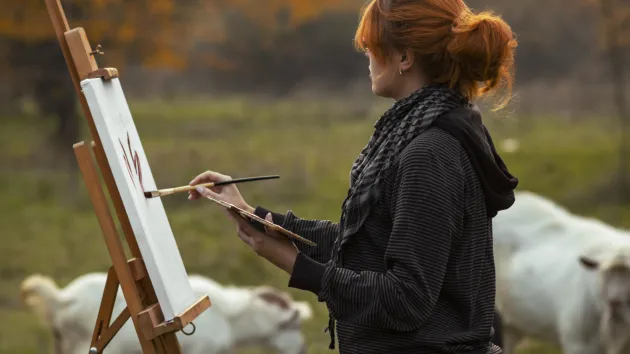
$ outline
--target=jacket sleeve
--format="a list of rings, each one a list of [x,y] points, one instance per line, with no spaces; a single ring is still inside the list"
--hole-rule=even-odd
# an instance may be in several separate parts
[[[314,220],[302,219],[296,216],[292,211],[288,211],[287,214],[281,214],[270,211],[262,207],[258,206],[255,211],[256,215],[264,219],[267,213],[271,213],[273,222],[294,233],[316,243],[316,246],[310,246],[298,241],[294,242],[300,252],[317,262],[324,263],[330,260],[334,242],[339,231],[339,224],[325,220]],[[255,226],[263,231],[262,225],[255,223]]]
[[[367,271],[358,272],[334,266],[332,262],[322,264],[304,254],[299,254],[288,286],[311,291],[318,295],[318,300],[326,303],[331,315],[339,321],[397,331],[409,331],[419,328],[431,315],[439,296],[447,267],[452,240],[461,232],[463,220],[464,176],[461,166],[458,150],[434,153],[425,147],[415,145],[404,150],[401,156],[389,205],[392,211],[393,224],[385,255],[386,273]]]

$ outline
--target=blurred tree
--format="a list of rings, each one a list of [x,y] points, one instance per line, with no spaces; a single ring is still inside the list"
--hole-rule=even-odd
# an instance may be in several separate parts
[[[286,35],[306,24],[311,25],[327,15],[342,12],[353,15],[347,18],[350,26],[355,26],[357,12],[362,0],[216,0],[181,0],[176,3],[172,0],[61,0],[72,27],[82,26],[86,29],[92,45],[101,44],[106,55],[99,58],[99,62],[106,61],[107,66],[115,66],[122,72],[130,65],[152,68],[181,70],[192,66],[203,65],[211,70],[226,71],[239,69],[247,65],[256,66],[256,55],[273,55],[274,46],[283,46]],[[51,24],[42,0],[7,0],[3,6],[3,10],[0,14],[0,37],[35,45],[54,39]],[[350,45],[352,27],[345,26],[349,29],[343,43]],[[46,63],[42,60],[41,65],[51,69]],[[14,49],[16,57],[23,56]]]
[[[31,96],[37,104],[42,117],[54,116],[57,120],[57,129],[53,135],[52,146],[63,148],[62,152],[70,158],[72,154],[71,146],[78,140],[79,132],[79,116],[76,109],[77,99],[62,55],[58,45],[43,1],[24,0],[22,1],[9,1],[3,4],[3,10],[0,14],[0,37],[6,46],[6,55],[1,65],[0,70],[6,74],[6,82],[12,89],[8,94],[15,101],[24,96]],[[80,8],[74,4],[67,9],[69,14],[80,15]]]
[[[37,103],[41,117],[55,116],[58,123],[52,142],[73,160],[71,145],[79,140],[80,122],[77,106],[77,97],[71,82],[64,59],[54,34],[53,28],[43,0],[8,0],[3,3],[3,10],[0,14],[0,40],[8,54],[0,63],[0,70],[7,79],[3,85],[13,88],[5,95],[12,98],[28,95]],[[98,57],[99,61],[107,60],[107,66],[114,66],[123,71],[127,64],[139,63],[146,67],[166,67],[172,69],[185,68],[187,51],[179,46],[177,24],[185,24],[183,12],[175,8],[173,0],[124,1],[120,0],[68,0],[61,1],[72,28],[82,26],[87,30],[91,45],[102,44],[107,57]]]
[[[197,89],[210,88],[287,93],[297,82],[314,79],[338,87],[365,75],[364,63],[354,50],[351,41],[357,24],[359,9],[366,0],[178,0],[62,0],[72,26],[84,26],[93,45],[101,44],[106,55],[98,58],[100,66],[116,66],[124,75],[147,74],[142,68],[156,69],[151,73],[176,71],[161,77],[169,91],[190,92],[191,86]],[[590,9],[578,6],[571,0],[539,0],[517,1],[491,0],[466,0],[474,9],[490,8],[505,16],[518,35],[517,72],[519,84],[529,81],[551,82],[576,75],[596,67],[596,49],[591,45],[595,39],[595,13]],[[42,0],[5,0],[0,18],[0,41],[9,40],[34,45],[53,38],[51,25]],[[156,92],[161,86],[153,83],[149,89],[139,80],[129,80],[126,87],[129,92]],[[0,59],[0,74],[11,71],[9,76],[28,87],[34,87],[19,70],[6,70],[7,62]],[[39,60],[38,67],[53,69],[52,63]],[[13,57],[20,59],[23,55],[16,51]],[[580,30],[575,29],[578,22]]]
[[[174,0],[137,0],[133,1],[113,0],[61,0],[71,27],[83,26],[88,33],[91,43],[115,43],[116,50],[108,52],[108,61],[114,57],[113,62],[119,67],[124,65],[126,57],[130,55],[134,59],[140,59],[148,66],[163,66],[171,68],[182,68],[185,64],[186,51],[179,51],[176,28],[178,21],[185,25],[186,4],[193,1],[181,1],[182,5],[174,6]],[[55,37],[43,0],[8,0],[3,3],[3,10],[0,14],[0,36],[31,43],[44,41]],[[119,53],[125,53],[124,57]]]
[[[195,61],[190,67],[197,73],[199,69],[204,67],[212,72],[212,81],[219,83],[221,90],[258,91],[279,95],[288,93],[297,82],[314,77],[323,78],[333,83],[342,83],[355,78],[358,71],[356,57],[352,42],[358,18],[358,11],[363,0],[271,0],[262,2],[257,0],[206,1],[206,9],[193,14],[190,22],[194,24],[195,43],[190,44],[193,49]]]
[[[620,130],[620,144],[618,170],[615,176],[616,182],[612,185],[615,190],[614,195],[618,196],[620,202],[630,202],[630,176],[628,172],[628,164],[630,156],[630,138],[629,134],[630,122],[630,114],[628,107],[626,89],[626,67],[627,63],[625,57],[630,46],[630,3],[626,0],[588,0],[589,3],[598,7],[600,14],[600,26],[608,62],[610,77],[613,87],[613,100],[619,120]]]
[[[566,77],[575,76],[577,72],[592,64],[596,57],[596,49],[592,46],[596,38],[596,19],[592,10],[586,6],[576,6],[575,0],[538,0],[516,1],[494,0],[467,0],[468,5],[477,10],[492,10],[503,16],[515,31],[519,42],[516,56],[518,83],[537,80],[548,82]]]

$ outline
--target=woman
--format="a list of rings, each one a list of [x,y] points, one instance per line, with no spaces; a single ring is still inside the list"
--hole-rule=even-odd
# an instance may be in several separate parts
[[[342,206],[340,222],[301,219],[289,210],[285,215],[248,205],[234,185],[191,192],[190,200],[210,195],[255,213],[317,243],[318,247],[310,247],[257,227],[234,214],[229,214],[236,223],[238,236],[258,253],[290,275],[289,286],[313,292],[320,302],[325,302],[330,313],[329,328],[333,349],[336,319],[340,353],[432,353],[493,353],[501,350],[491,343],[495,289],[491,220],[496,213],[512,205],[517,181],[509,172],[496,152],[472,100],[502,86],[511,88],[515,42],[510,28],[503,20],[488,13],[475,14],[460,0],[372,0],[365,9],[354,42],[368,55],[373,94],[396,100],[376,123],[373,135],[352,167],[349,192]],[[231,177],[208,171],[196,177],[190,184],[225,180]]]

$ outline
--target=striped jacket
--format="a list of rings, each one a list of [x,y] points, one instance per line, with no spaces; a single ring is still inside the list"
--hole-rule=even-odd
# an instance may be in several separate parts
[[[492,244],[491,217],[488,212],[489,201],[484,186],[490,185],[476,171],[470,158],[472,152],[453,135],[438,127],[433,127],[417,137],[405,148],[387,174],[384,191],[361,230],[344,245],[338,261],[334,262],[331,254],[340,231],[338,222],[302,219],[290,211],[284,214],[272,212],[274,222],[318,244],[316,248],[296,243],[300,251],[288,286],[313,292],[321,302],[325,302],[331,316],[336,322],[340,354],[359,354],[408,353],[421,354],[466,353],[477,354],[500,353],[500,349],[491,343],[495,289],[495,275]],[[509,198],[516,181],[506,171],[505,178],[512,179],[511,189],[504,194]],[[255,213],[263,218],[269,210],[259,206]],[[490,151],[491,142],[475,152]]]

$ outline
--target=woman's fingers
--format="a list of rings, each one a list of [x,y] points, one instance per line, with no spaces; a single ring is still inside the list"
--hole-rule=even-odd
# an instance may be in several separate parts
[[[285,238],[287,237],[283,235],[277,231],[265,225],[264,228],[265,228],[265,232],[269,235],[278,238]],[[272,214],[270,213],[268,213],[265,218],[265,220],[266,220],[273,223]]]
[[[237,224],[236,228],[237,234],[240,239],[251,247],[253,248],[253,240],[249,234],[240,227],[241,226]]]
[[[225,208],[224,210],[226,214],[227,215],[234,220],[238,227],[239,223],[239,220],[243,218],[242,217],[240,214],[229,208]]]
[[[242,217],[238,214],[230,210],[237,224],[237,233],[240,239],[246,243],[257,253],[262,249],[262,245],[264,241],[264,235],[250,225],[248,220]]]
[[[194,185],[202,183],[217,182],[223,181],[232,179],[230,178],[232,177],[217,172],[211,171],[205,171],[194,178],[189,184],[190,185]]]
[[[200,174],[193,179],[189,184],[191,186],[204,183],[218,182],[232,179],[230,176],[224,175],[220,173],[212,171],[207,171]],[[194,190],[189,192],[189,198],[187,199],[194,200],[198,199],[202,196],[196,191]],[[221,189],[215,189],[215,192],[219,192]]]
[[[204,198],[209,197],[220,200],[223,200],[220,195],[205,187],[197,186],[196,191],[199,196]]]
[[[233,209],[229,208],[225,209],[229,212],[229,214],[233,216],[238,223],[242,223],[244,226],[248,226],[249,221],[244,218],[239,212]]]
[[[250,221],[242,216],[238,213],[232,210],[230,210],[232,214],[235,218],[239,226],[240,227],[246,231],[247,233],[253,237],[257,236],[256,235],[259,231],[255,229],[254,228],[250,223]]]

